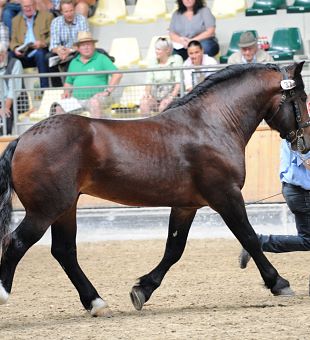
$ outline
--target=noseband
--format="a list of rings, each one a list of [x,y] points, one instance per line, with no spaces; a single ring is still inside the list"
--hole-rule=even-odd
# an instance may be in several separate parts
[[[304,123],[301,122],[301,113],[299,107],[296,100],[293,100],[292,103],[294,115],[297,123],[298,129],[296,130],[292,130],[284,136],[280,134],[281,138],[285,138],[289,143],[294,143],[297,139],[297,148],[299,152],[303,152],[305,148],[304,141],[304,128],[309,127],[310,125],[310,119]],[[288,78],[288,73],[287,75],[286,69],[282,68],[281,72],[283,76],[283,80],[281,82],[281,88],[283,89],[281,99],[278,107],[274,114],[266,121],[269,124],[275,116],[280,110],[282,106],[288,98],[294,97],[295,93],[294,88],[297,86],[294,80]]]

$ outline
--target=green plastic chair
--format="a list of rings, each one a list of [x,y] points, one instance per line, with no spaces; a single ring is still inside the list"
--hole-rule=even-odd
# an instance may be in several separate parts
[[[245,14],[246,16],[250,16],[267,15],[276,14],[278,9],[282,9],[287,7],[286,2],[286,0],[255,0],[251,8],[246,9]]]
[[[228,49],[225,55],[220,56],[220,63],[222,64],[227,63],[229,56],[233,54],[235,52],[239,51],[239,47],[238,44],[240,39],[240,35],[244,32],[249,31],[251,31],[257,39],[258,35],[258,34],[256,30],[243,30],[241,31],[234,31],[231,37],[231,38]]]
[[[292,60],[295,54],[300,55],[304,55],[304,49],[303,42],[299,28],[295,27],[289,28],[279,28],[274,31],[271,42],[269,52],[273,56],[274,60]]]
[[[293,4],[293,5],[287,7],[287,13],[303,13],[310,12],[310,0],[295,0]]]

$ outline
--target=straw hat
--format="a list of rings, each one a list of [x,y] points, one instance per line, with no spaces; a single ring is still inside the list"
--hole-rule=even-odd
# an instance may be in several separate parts
[[[249,31],[242,33],[240,37],[239,44],[238,44],[240,48],[243,48],[252,46],[256,44],[257,42],[257,40],[253,33]]]
[[[80,31],[82,32],[78,32],[78,35],[77,40],[74,44],[74,45],[78,45],[85,42],[93,42],[95,43],[99,40],[93,39],[91,32],[86,32]]]

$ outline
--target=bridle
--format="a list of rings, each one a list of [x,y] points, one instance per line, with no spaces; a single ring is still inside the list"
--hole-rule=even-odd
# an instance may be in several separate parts
[[[304,128],[309,127],[310,125],[310,119],[302,124],[301,119],[301,113],[297,101],[293,99],[292,103],[294,115],[298,126],[297,130],[292,130],[284,136],[280,134],[281,138],[285,138],[289,143],[294,143],[297,139],[297,149],[300,153],[305,150],[304,137]],[[280,102],[278,108],[266,122],[269,124],[278,113],[286,100],[295,96],[294,88],[297,86],[294,80],[288,78],[287,70],[283,68],[280,70],[283,76],[283,80],[281,82],[282,94]]]

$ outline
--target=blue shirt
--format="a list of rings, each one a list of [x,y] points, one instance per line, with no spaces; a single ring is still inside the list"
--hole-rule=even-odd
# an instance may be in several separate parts
[[[280,160],[280,178],[281,182],[284,182],[298,186],[299,186],[306,190],[310,190],[310,170],[307,170],[303,164],[303,159],[310,159],[310,152],[303,155],[299,155],[299,153],[291,150],[287,142],[288,141],[283,140],[281,145]]]

